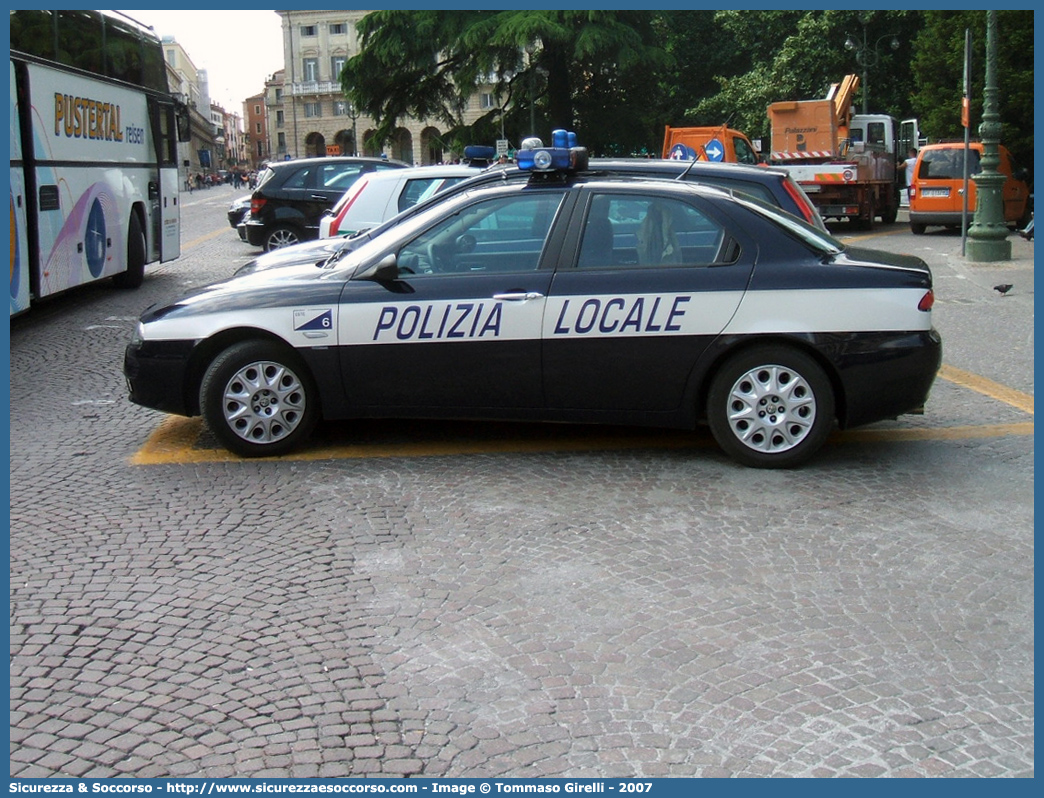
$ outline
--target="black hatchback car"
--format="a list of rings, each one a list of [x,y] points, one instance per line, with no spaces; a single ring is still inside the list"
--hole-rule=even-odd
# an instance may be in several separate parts
[[[406,167],[407,163],[381,158],[355,157],[320,157],[273,163],[263,172],[251,197],[250,216],[245,222],[246,238],[251,245],[263,247],[267,251],[317,238],[320,219],[324,211],[332,207],[348,188],[364,173]]]

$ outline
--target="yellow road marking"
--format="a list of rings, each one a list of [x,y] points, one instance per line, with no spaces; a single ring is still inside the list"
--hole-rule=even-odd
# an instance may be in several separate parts
[[[220,228],[210,233],[196,238],[182,245],[181,250],[183,252],[207,241],[215,238],[232,229],[229,227],[223,227],[225,228]]]
[[[857,242],[871,239],[881,237],[897,235],[907,231],[904,229],[896,229],[894,230],[884,231],[853,236],[837,232],[832,235],[846,243],[851,242]]]
[[[940,369],[938,376],[943,379],[1008,404],[1031,415],[1034,413],[1034,397],[1029,394],[1016,390],[975,374],[944,364]]]
[[[335,459],[366,459],[512,453],[573,452],[652,448],[661,449],[685,449],[711,445],[713,441],[705,432],[666,431],[657,433],[608,435],[585,437],[568,436],[470,441],[463,440],[416,442],[388,444],[348,444],[307,448],[279,457],[256,459],[265,460],[313,461]],[[141,449],[129,460],[132,465],[189,464],[211,462],[238,462],[244,459],[224,449],[194,448],[203,428],[202,419],[168,416],[152,434]],[[1034,435],[1033,421],[1019,423],[922,429],[859,429],[833,433],[829,441],[836,444],[899,441],[960,440]]]

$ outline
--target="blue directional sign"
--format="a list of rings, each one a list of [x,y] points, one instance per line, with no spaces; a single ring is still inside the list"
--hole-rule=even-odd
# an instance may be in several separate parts
[[[696,153],[694,149],[681,143],[677,143],[672,148],[669,154],[669,159],[680,160],[694,160],[696,157]]]
[[[705,145],[704,150],[709,161],[719,162],[724,159],[724,148],[721,142],[717,139],[712,139]]]

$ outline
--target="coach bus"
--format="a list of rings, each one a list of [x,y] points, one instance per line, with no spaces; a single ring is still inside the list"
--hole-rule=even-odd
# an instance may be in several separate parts
[[[107,277],[118,287],[135,288],[142,283],[146,264],[172,260],[180,255],[180,213],[178,202],[177,142],[188,138],[188,119],[185,107],[175,101],[168,88],[162,46],[155,34],[129,18],[106,12],[83,10],[11,10],[10,15],[10,236],[11,254],[10,307],[12,316],[27,309],[31,302]]]

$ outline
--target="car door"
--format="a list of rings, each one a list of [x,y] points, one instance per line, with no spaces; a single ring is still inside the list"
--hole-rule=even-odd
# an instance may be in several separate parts
[[[756,245],[703,199],[658,194],[654,187],[627,191],[597,191],[590,195],[580,225],[576,259],[559,265],[550,290],[543,329],[544,388],[549,409],[563,411],[655,412],[679,409],[695,362],[732,317],[748,284],[755,260]]]
[[[353,279],[346,285],[339,315],[339,338],[349,404],[365,408],[393,408],[425,415],[453,414],[500,415],[512,410],[536,413],[543,405],[540,370],[541,329],[547,293],[553,271],[544,261],[546,239],[566,195],[565,191],[521,191],[517,187],[496,196],[454,203],[439,220],[394,249],[400,276],[393,280]]]

